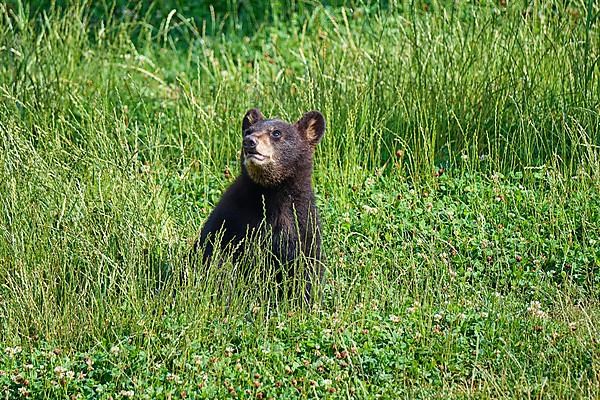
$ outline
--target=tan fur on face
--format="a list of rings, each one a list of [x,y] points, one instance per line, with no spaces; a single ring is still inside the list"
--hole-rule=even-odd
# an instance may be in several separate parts
[[[252,135],[258,141],[256,151],[266,158],[261,161],[251,158],[244,157],[244,164],[249,175],[252,180],[257,183],[264,186],[273,186],[281,181],[281,173],[278,166],[278,160],[271,142],[270,139],[270,132],[266,131],[252,133]]]
[[[270,137],[270,132],[262,131],[257,133],[256,132],[251,135],[256,138],[258,143],[256,149],[257,152],[264,156],[271,159],[274,155],[274,149],[271,142]]]

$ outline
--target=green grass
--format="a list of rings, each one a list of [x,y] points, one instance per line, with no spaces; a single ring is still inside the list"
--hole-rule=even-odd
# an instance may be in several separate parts
[[[278,3],[223,2],[189,5],[174,0],[133,7],[125,2],[72,4],[10,1],[0,6],[0,296],[0,398],[180,398],[214,397],[444,398],[600,398],[600,76],[600,8],[595,1],[501,2],[326,2],[293,1]],[[270,280],[242,281],[234,266],[181,282],[181,273],[190,273],[187,254],[205,218],[238,171],[241,117],[251,106],[292,121],[312,108],[323,112],[329,125],[316,154],[314,183],[323,222],[326,277],[320,304],[303,310],[285,301],[275,301]]]

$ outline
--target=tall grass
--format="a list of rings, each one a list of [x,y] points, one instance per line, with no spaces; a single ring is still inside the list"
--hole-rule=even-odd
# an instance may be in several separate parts
[[[273,316],[306,321],[315,329],[340,320],[352,327],[394,313],[403,316],[420,335],[431,338],[435,313],[459,314],[477,310],[495,316],[472,322],[474,331],[458,331],[436,347],[422,347],[447,365],[468,366],[483,393],[500,395],[516,385],[526,393],[545,393],[526,379],[555,378],[554,394],[597,394],[598,352],[590,343],[597,336],[600,226],[598,171],[600,167],[600,32],[596,2],[480,2],[475,5],[441,1],[325,4],[299,1],[272,5],[231,2],[189,9],[182,3],[154,2],[147,8],[86,3],[66,5],[11,2],[0,7],[0,341],[7,344],[49,342],[81,348],[128,338],[143,346],[160,344],[184,349],[188,341],[226,344],[232,332],[212,328],[213,321],[251,320],[257,340],[274,335]],[[224,261],[221,269],[198,277],[190,268],[187,255],[203,221],[237,171],[241,117],[250,106],[293,122],[311,108],[324,112],[328,127],[315,159],[315,183],[324,226],[327,278],[321,303],[314,312],[297,315],[291,303],[274,301],[272,280],[240,278],[238,267]],[[560,331],[571,321],[584,321],[572,340],[561,343],[560,351],[576,355],[570,359],[552,358],[549,372],[537,352],[549,340],[531,337],[530,324]],[[540,301],[551,313],[551,319],[533,323],[525,310],[532,301]],[[506,359],[489,358],[485,368],[472,355],[474,336],[488,358],[501,347]],[[426,379],[414,372],[396,378],[408,385]],[[161,335],[173,326],[182,331],[176,338]],[[361,373],[378,383],[365,362]],[[423,314],[406,312],[417,303]],[[450,386],[459,378],[439,378]],[[180,280],[187,273],[198,279]]]

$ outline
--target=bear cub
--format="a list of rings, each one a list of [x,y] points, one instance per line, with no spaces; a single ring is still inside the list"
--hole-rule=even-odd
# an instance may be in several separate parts
[[[313,156],[316,146],[324,135],[325,123],[323,115],[317,111],[306,112],[294,125],[278,119],[265,119],[258,109],[251,109],[244,116],[242,126],[241,174],[225,192],[203,227],[196,245],[198,250],[203,252],[203,263],[207,265],[216,247],[233,251],[234,262],[242,256],[249,247],[249,240],[257,234],[268,232],[270,236],[270,252],[272,260],[280,269],[276,277],[277,283],[281,283],[283,272],[294,277],[293,263],[301,256],[306,260],[303,276],[294,276],[303,280],[305,299],[310,301],[313,283],[318,284],[322,276],[320,223],[312,185]]]

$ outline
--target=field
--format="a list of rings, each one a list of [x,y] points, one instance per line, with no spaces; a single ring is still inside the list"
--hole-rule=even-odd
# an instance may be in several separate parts
[[[148,3],[9,1],[0,5],[0,398],[180,399],[184,398],[600,398],[600,5],[595,1],[311,1],[307,0],[195,2],[160,0]],[[231,263],[209,276],[198,276],[187,257],[204,220],[239,170],[242,116],[252,106],[292,122],[313,108],[324,113],[328,128],[315,156],[314,186],[323,223],[326,276],[320,300],[309,308],[275,297],[272,280],[241,278]]]

